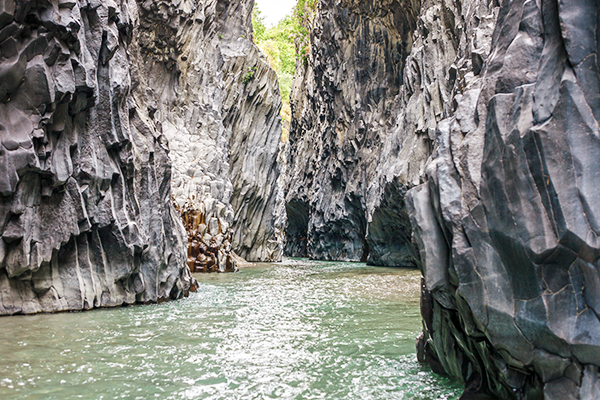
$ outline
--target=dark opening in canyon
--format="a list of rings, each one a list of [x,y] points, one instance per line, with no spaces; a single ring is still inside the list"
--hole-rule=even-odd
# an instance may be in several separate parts
[[[397,267],[417,267],[418,252],[411,236],[412,230],[409,217],[405,205],[404,198],[408,189],[406,185],[401,184],[397,179],[386,185],[382,201],[373,214],[372,220],[368,227],[368,234],[366,240],[370,254],[366,260],[369,265],[375,265]]]
[[[286,238],[285,247],[285,254],[290,257],[307,257],[307,251],[309,211],[308,204],[303,201],[292,201],[286,204],[286,212],[288,222],[285,233]]]

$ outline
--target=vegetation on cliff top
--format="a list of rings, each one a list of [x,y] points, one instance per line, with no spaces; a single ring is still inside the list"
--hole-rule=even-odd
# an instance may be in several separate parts
[[[289,103],[289,98],[295,67],[296,51],[295,53],[294,39],[297,35],[298,27],[295,20],[292,16],[287,16],[279,22],[276,26],[269,28],[266,27],[261,12],[255,4],[252,16],[253,27],[254,31],[254,41],[261,50],[266,56],[271,66],[277,73],[279,80],[281,94],[284,101]]]
[[[271,66],[277,73],[283,103],[282,118],[289,123],[291,116],[291,111],[289,106],[291,89],[295,68],[296,59],[306,61],[309,49],[309,42],[307,25],[314,12],[318,0],[298,0],[292,14],[285,17],[274,26],[269,28],[265,24],[261,12],[256,4],[253,9],[252,18],[254,42],[266,56]]]

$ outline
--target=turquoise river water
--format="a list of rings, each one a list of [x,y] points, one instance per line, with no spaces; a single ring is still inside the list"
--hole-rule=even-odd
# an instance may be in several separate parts
[[[196,275],[201,287],[188,298],[177,302],[87,312],[0,318],[0,399],[362,399],[456,399],[460,393],[458,385],[417,364],[414,344],[421,327],[419,312],[419,272],[412,270],[368,267],[363,264],[288,260],[281,264],[256,266],[236,274]]]

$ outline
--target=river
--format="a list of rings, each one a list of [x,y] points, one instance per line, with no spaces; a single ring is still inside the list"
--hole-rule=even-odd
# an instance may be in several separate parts
[[[415,270],[368,267],[364,264],[287,260],[281,264],[256,266],[235,274],[195,275],[200,284],[198,292],[181,301],[78,313],[8,317],[0,318],[0,399],[325,399],[457,399],[461,391],[453,381],[438,376],[416,362],[414,339],[420,331],[419,300],[420,274]]]

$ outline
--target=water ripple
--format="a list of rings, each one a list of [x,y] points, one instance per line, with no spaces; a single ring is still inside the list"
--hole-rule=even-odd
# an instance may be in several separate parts
[[[420,274],[411,270],[367,267],[363,264],[327,263],[288,259],[284,264],[247,269],[238,274],[196,276],[201,283],[199,291],[183,301],[147,306],[78,313],[0,318],[0,399],[13,399],[290,399],[456,399],[460,391],[454,382],[436,376],[415,361],[414,340],[420,329],[419,304]]]

